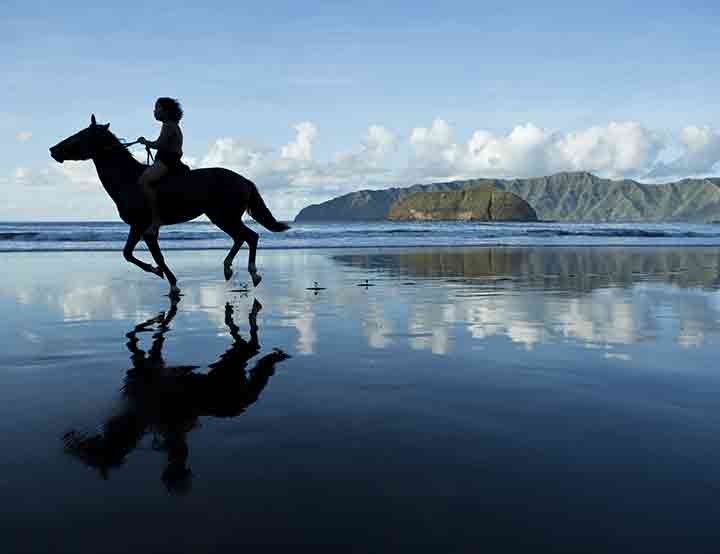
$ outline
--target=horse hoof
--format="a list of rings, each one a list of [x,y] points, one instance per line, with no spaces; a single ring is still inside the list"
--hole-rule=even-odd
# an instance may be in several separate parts
[[[227,265],[225,266],[224,267],[224,276],[227,282],[228,281],[229,281],[233,274],[232,266],[228,265]]]
[[[259,274],[255,273],[251,273],[251,276],[254,287],[256,287],[258,286],[262,279],[262,278]]]

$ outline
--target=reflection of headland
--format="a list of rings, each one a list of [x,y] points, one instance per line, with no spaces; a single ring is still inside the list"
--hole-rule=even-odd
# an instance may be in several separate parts
[[[628,287],[645,280],[661,281],[681,287],[719,288],[720,282],[720,255],[716,248],[630,247],[551,247],[535,248],[513,247],[470,248],[419,250],[410,252],[373,254],[343,254],[332,257],[336,262],[370,270],[389,272],[393,275],[417,278],[512,279],[518,284],[542,284],[543,288],[563,289],[578,292],[586,292],[609,286]]]
[[[476,340],[505,336],[530,350],[537,344],[571,339],[590,346],[612,347],[659,340],[674,342],[683,348],[699,346],[720,333],[720,313],[718,271],[720,260],[717,249],[700,247],[684,248],[625,248],[591,247],[495,248],[470,248],[384,251],[376,254],[340,254],[332,257],[337,263],[383,275],[385,284],[405,293],[393,296],[400,301],[409,299],[406,320],[391,318],[388,310],[373,309],[369,314],[372,344],[381,347],[393,343],[406,328],[410,346],[443,354],[451,349],[459,328],[463,328]],[[424,282],[434,285],[415,288],[404,285]]]
[[[128,370],[122,390],[123,406],[119,414],[108,417],[99,433],[89,434],[73,430],[63,436],[66,451],[91,467],[97,468],[106,479],[111,469],[119,467],[147,434],[153,434],[153,449],[166,452],[168,462],[161,478],[170,492],[186,492],[190,486],[192,473],[188,465],[187,433],[196,426],[200,416],[233,417],[241,414],[258,399],[274,372],[275,364],[288,358],[288,354],[276,349],[259,359],[251,370],[246,370],[247,363],[260,352],[257,319],[261,306],[256,300],[249,315],[250,333],[249,341],[243,338],[233,318],[233,307],[228,303],[225,307],[225,322],[233,339],[232,345],[211,364],[207,373],[196,372],[197,366],[169,366],[165,364],[162,353],[165,336],[176,313],[179,299],[172,299],[169,311],[136,325],[127,335],[127,346],[131,354],[132,367]],[[147,332],[155,329],[151,348],[146,352],[139,348],[138,333]]]

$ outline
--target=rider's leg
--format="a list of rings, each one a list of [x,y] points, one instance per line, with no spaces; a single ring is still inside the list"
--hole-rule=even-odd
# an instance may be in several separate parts
[[[159,227],[161,223],[158,212],[157,199],[157,193],[155,186],[157,182],[167,175],[168,169],[166,165],[161,162],[156,160],[153,165],[149,166],[141,175],[138,182],[142,185],[145,196],[151,211],[151,225],[148,231],[155,232]]]

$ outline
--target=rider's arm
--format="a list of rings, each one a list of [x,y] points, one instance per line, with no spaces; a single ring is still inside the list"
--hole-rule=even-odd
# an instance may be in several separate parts
[[[160,135],[157,140],[153,141],[146,140],[145,145],[151,148],[156,149],[162,149],[167,147],[169,143],[170,137],[170,132],[167,125],[163,124]]]

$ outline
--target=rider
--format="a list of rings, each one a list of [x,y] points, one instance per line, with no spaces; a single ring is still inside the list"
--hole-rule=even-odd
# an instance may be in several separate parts
[[[152,214],[152,221],[148,232],[156,233],[161,223],[158,216],[157,201],[157,192],[154,185],[168,174],[184,171],[187,167],[181,161],[182,153],[183,135],[179,125],[183,115],[182,107],[176,99],[165,97],[157,98],[154,108],[154,118],[162,123],[161,133],[156,141],[150,141],[141,136],[136,141],[157,151],[153,165],[144,170],[138,181],[142,186]]]

